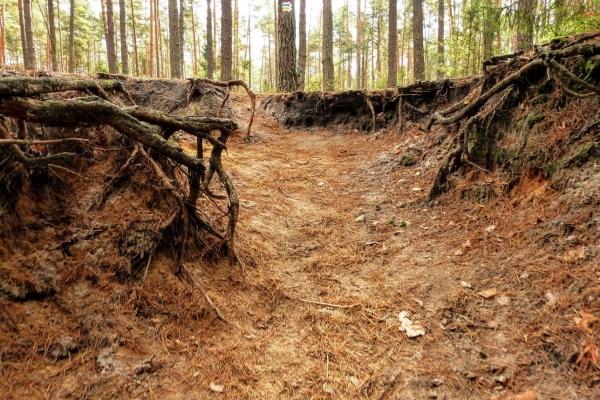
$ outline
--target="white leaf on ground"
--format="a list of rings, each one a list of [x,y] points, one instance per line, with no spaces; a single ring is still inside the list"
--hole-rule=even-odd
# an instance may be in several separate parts
[[[477,294],[486,299],[489,299],[495,297],[498,293],[498,289],[494,288],[490,289],[489,289],[478,292],[479,293]]]
[[[464,288],[472,288],[472,285],[469,283],[465,281],[460,281],[460,285]]]
[[[224,391],[224,387],[223,385],[219,385],[213,382],[211,382],[209,386],[210,390],[214,391],[215,392],[220,393]]]
[[[361,222],[365,220],[365,214],[361,214],[360,216],[355,219],[355,222]]]
[[[425,335],[425,331],[424,327],[419,324],[414,324],[408,317],[408,313],[405,309],[399,313],[399,320],[401,324],[400,330],[405,331],[408,337],[412,338]]]

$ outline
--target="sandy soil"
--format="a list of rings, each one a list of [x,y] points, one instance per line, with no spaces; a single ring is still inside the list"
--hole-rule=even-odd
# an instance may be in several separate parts
[[[3,302],[5,317],[22,337],[46,336],[46,343],[32,343],[38,354],[25,354],[28,363],[9,363],[4,349],[0,390],[2,398],[276,399],[453,399],[534,398],[514,396],[534,390],[539,399],[597,399],[598,370],[593,364],[584,370],[576,359],[599,333],[590,319],[590,335],[581,325],[582,310],[598,315],[599,273],[593,251],[569,258],[562,257],[585,246],[558,241],[548,244],[532,233],[538,226],[565,214],[553,206],[559,195],[538,179],[526,179],[510,198],[502,196],[487,204],[461,198],[459,189],[431,204],[424,202],[442,150],[429,147],[428,137],[413,131],[398,135],[389,131],[373,135],[334,129],[285,131],[261,109],[255,123],[253,144],[235,137],[224,160],[241,198],[238,248],[246,269],[246,276],[223,260],[214,266],[188,259],[187,266],[197,272],[207,292],[229,321],[220,323],[195,290],[172,274],[172,262],[163,254],[153,261],[144,282],[117,282],[114,277],[90,274],[68,284],[54,297]],[[425,152],[420,162],[408,167],[400,164],[398,154],[411,145]],[[398,317],[403,310],[425,335],[409,338]],[[505,184],[479,174],[452,183],[459,188],[480,180],[498,186]],[[585,305],[571,301],[575,290],[579,293],[593,298]],[[564,279],[569,270],[588,276],[589,280]],[[60,357],[60,346],[54,362],[50,352],[61,343],[68,357]],[[52,321],[50,330],[42,321]],[[185,151],[196,151],[187,143]]]

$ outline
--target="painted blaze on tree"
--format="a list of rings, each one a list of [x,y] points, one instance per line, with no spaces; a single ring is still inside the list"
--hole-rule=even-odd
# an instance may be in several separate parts
[[[284,2],[279,2],[278,10],[279,14],[278,35],[279,46],[278,61],[278,65],[279,69],[277,89],[281,92],[292,92],[298,89],[298,84],[296,62],[295,33],[295,16],[293,11],[284,11],[284,3],[289,5],[290,10],[294,7],[294,0],[289,0]]]

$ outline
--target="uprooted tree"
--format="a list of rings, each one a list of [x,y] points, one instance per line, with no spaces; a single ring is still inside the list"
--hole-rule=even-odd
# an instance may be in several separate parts
[[[0,79],[0,183],[5,193],[18,191],[13,182],[20,176],[43,176],[35,182],[65,181],[65,175],[101,184],[102,189],[97,192],[87,208],[91,211],[102,211],[111,196],[118,195],[120,185],[142,169],[143,174],[151,175],[146,184],[153,191],[167,194],[160,202],[165,212],[159,217],[147,219],[140,215],[121,235],[120,255],[125,256],[129,275],[148,267],[165,233],[169,230],[177,271],[183,271],[191,282],[201,290],[220,319],[225,319],[206,295],[198,281],[185,265],[185,253],[191,242],[201,247],[211,247],[202,231],[217,240],[212,246],[220,254],[226,253],[230,264],[239,263],[243,274],[243,265],[235,250],[235,232],[239,208],[239,200],[232,182],[224,168],[221,157],[230,136],[238,126],[231,118],[219,118],[232,86],[243,86],[252,100],[252,116],[254,112],[254,95],[242,81],[222,82],[190,79],[188,93],[181,106],[188,107],[199,83],[228,89],[216,117],[182,116],[137,105],[119,80],[96,80],[16,77]],[[122,153],[123,164],[103,181],[95,180],[81,174],[74,166],[82,163],[76,159],[94,156],[99,151]],[[184,132],[196,138],[196,152],[191,156],[169,139],[177,132]],[[199,205],[201,200],[210,202],[221,215],[210,220]],[[207,166],[204,159],[204,148],[211,148]],[[100,133],[108,126],[112,128],[108,138]],[[252,118],[245,133],[250,137]],[[216,174],[219,183],[213,182]]]

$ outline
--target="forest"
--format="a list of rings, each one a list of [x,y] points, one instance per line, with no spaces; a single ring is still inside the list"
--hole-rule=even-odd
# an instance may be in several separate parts
[[[170,78],[201,77],[226,81],[233,79],[245,80],[255,92],[321,90],[378,89],[420,81],[482,74],[483,61],[491,57],[527,50],[556,38],[600,28],[600,3],[593,0],[429,0],[342,0],[338,1],[290,0],[292,11],[285,11],[277,0],[269,4],[238,0],[7,0],[3,0],[0,21],[0,64],[24,68],[92,75],[99,72],[141,77]],[[289,73],[285,72],[287,59],[291,61]]]

